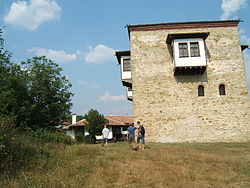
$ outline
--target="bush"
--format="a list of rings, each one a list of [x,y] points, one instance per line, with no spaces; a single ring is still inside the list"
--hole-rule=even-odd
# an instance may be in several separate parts
[[[84,136],[83,139],[83,143],[88,144],[92,144],[93,143],[92,136],[90,135],[86,135],[88,136]]]
[[[70,136],[67,135],[62,132],[60,132],[56,130],[41,129],[37,129],[34,133],[35,138],[39,140],[37,141],[44,142],[54,142],[68,144],[72,144],[72,140]]]
[[[49,152],[47,147],[44,147],[44,144],[40,144],[46,142],[52,146],[54,142],[58,143],[67,144],[72,144],[72,139],[68,136],[63,133],[56,130],[38,129],[36,131],[32,131],[30,128],[24,127],[15,128],[15,121],[10,118],[0,116],[0,172],[0,176],[11,178],[15,176],[20,170],[25,168],[29,168],[32,160],[34,164],[38,159],[46,159],[50,156],[50,152]]]
[[[85,136],[78,134],[80,135],[76,135],[75,138],[75,140],[79,143],[85,143],[85,139],[84,141],[85,137]]]
[[[15,124],[13,120],[9,118],[4,117],[0,117],[0,174],[3,174],[9,176],[7,177],[14,176],[18,169],[29,160],[36,155],[36,150],[32,147],[28,145],[25,145],[19,140],[20,136],[18,132],[15,128]]]

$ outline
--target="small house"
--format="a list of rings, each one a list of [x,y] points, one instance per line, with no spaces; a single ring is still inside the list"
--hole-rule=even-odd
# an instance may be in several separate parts
[[[107,126],[110,131],[109,135],[109,139],[111,139],[119,141],[125,140],[126,135],[127,133],[127,129],[129,126],[133,121],[133,117],[131,116],[104,116],[108,121],[108,122]],[[66,134],[70,136],[74,139],[75,139],[75,135],[82,135],[84,136],[89,135],[89,134],[86,128],[87,121],[84,119],[81,120],[77,122],[73,121],[75,120],[74,116],[75,116],[73,113],[72,120],[73,120],[71,125],[66,126],[61,129],[66,132]],[[97,135],[96,138],[97,140],[102,139],[102,136],[101,135]]]

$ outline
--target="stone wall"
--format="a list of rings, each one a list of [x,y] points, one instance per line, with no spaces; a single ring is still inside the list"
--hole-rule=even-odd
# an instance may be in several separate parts
[[[196,29],[140,31],[130,31],[131,56],[133,95],[134,123],[140,120],[144,125],[146,130],[146,140],[152,142],[241,142],[250,140],[250,109],[247,86],[244,64],[240,44],[238,31],[237,27],[213,27],[215,28]],[[193,33],[196,32],[211,32],[205,41],[206,45],[207,65],[207,70],[203,75],[189,76],[174,76],[174,66],[172,57],[166,43],[168,34],[179,33]],[[198,87],[199,83],[203,85],[205,89],[205,97],[198,97]],[[220,96],[218,88],[220,84],[226,85],[226,96]]]

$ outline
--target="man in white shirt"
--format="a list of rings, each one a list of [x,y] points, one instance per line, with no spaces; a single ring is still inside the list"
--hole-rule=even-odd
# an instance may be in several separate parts
[[[107,146],[109,131],[109,130],[105,124],[104,127],[102,131],[103,139],[103,145],[102,143],[103,147],[105,143],[105,146]]]

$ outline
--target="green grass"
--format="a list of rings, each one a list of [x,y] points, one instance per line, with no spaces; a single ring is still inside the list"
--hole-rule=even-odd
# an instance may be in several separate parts
[[[111,143],[106,147],[102,147],[101,144],[92,145],[80,144],[69,145],[57,144],[57,145],[48,143],[41,148],[48,153],[46,158],[44,154],[35,159],[30,161],[29,167],[23,169],[13,178],[7,178],[2,176],[0,183],[0,187],[83,187],[99,188],[114,187],[198,187],[250,187],[250,143],[223,143],[203,144],[195,143],[167,144],[149,143],[144,151],[133,151],[126,142],[121,143]]]

